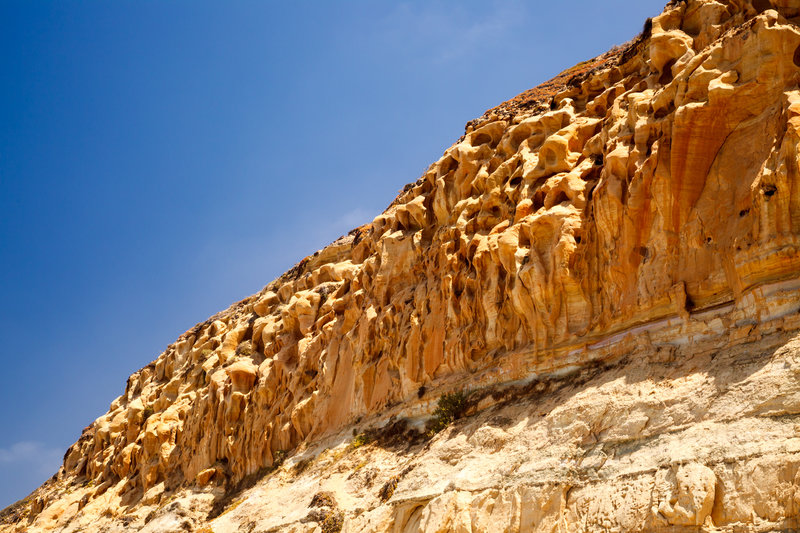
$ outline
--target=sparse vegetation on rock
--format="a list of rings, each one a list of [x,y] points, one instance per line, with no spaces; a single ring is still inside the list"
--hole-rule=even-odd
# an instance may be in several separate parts
[[[433,417],[427,426],[428,435],[431,436],[443,430],[455,421],[463,416],[467,408],[467,404],[468,394],[460,391],[443,394],[439,399],[437,407],[433,413]]]
[[[386,502],[391,498],[395,491],[399,482],[399,476],[394,476],[381,487],[378,493],[378,496],[381,502]]]

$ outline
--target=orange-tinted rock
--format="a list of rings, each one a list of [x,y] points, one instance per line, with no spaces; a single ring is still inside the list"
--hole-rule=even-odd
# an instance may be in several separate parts
[[[794,317],[800,307],[800,51],[799,3],[792,1],[692,0],[672,3],[652,22],[652,33],[575,69],[486,113],[381,215],[302,262],[266,288],[186,333],[151,365],[130,377],[126,391],[68,452],[59,483],[85,478],[123,497],[156,499],[165,486],[231,484],[279,461],[286,452],[341,432],[357,422],[429,414],[440,393],[461,388],[492,387],[615,361],[637,349],[660,353],[702,341],[718,350],[755,340],[751,337],[800,327]],[[588,493],[576,491],[588,514],[607,516],[621,531],[645,517],[651,529],[752,521],[740,502],[719,509],[718,474],[696,461],[655,474],[630,490],[656,499],[627,516],[594,506]],[[467,491],[440,492],[403,515],[401,504],[379,521],[413,523],[426,532],[444,530],[456,523],[486,523],[486,510],[496,504],[513,529],[525,521],[516,503],[532,496],[520,487],[474,497]],[[541,487],[540,523],[556,529],[570,506],[569,488]],[[65,495],[35,507],[38,527],[51,529],[77,512]],[[652,406],[620,429],[623,434],[639,434],[657,413]],[[486,430],[474,442],[505,442],[506,436]],[[762,515],[785,517],[789,503],[777,503]],[[574,420],[565,418],[551,422],[571,435]],[[618,503],[619,484],[601,488]],[[763,475],[789,486],[788,473]],[[660,422],[663,432],[682,425],[677,420]],[[587,428],[579,439],[602,438]],[[786,502],[797,500],[785,488]],[[472,518],[471,507],[485,514]]]

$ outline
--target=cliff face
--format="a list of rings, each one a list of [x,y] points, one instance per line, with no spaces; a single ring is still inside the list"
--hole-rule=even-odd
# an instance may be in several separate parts
[[[793,335],[800,322],[800,0],[691,0],[670,3],[635,42],[578,66],[471,121],[462,137],[379,217],[304,260],[265,289],[185,333],[155,361],[130,377],[125,391],[67,452],[62,470],[24,503],[3,512],[0,531],[150,530],[291,531],[541,531],[693,531],[701,525],[733,531],[767,531],[800,526],[800,345]],[[443,393],[471,391],[462,407],[473,416],[433,437],[422,429]],[[219,516],[234,494],[241,505]]]

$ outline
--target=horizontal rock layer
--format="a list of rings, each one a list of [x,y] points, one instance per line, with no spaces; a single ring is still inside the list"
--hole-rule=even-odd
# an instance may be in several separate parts
[[[496,389],[592,368],[632,356],[659,361],[666,347],[674,351],[689,382],[714,371],[728,348],[800,328],[800,151],[800,0],[691,0],[671,3],[633,43],[569,70],[550,82],[486,113],[379,217],[304,260],[265,289],[185,333],[155,361],[129,378],[126,390],[68,451],[61,472],[32,496],[31,505],[8,510],[2,530],[72,530],[106,512],[110,531],[124,519],[143,527],[143,511],[189,490],[200,507],[254,475],[277,467],[287,454],[342,435],[355,424],[381,425],[391,417],[416,423],[431,414],[441,393],[465,389]],[[596,528],[602,515],[611,531],[712,524],[789,524],[798,503],[789,496],[760,495],[759,511],[728,511],[721,482],[743,510],[754,489],[728,489],[750,484],[742,468],[756,468],[746,450],[762,449],[764,478],[795,485],[796,461],[788,430],[796,412],[775,389],[763,401],[790,417],[771,422],[760,419],[737,426],[746,415],[703,415],[713,394],[676,385],[686,397],[662,396],[689,408],[690,419],[668,417],[646,398],[653,391],[640,383],[664,380],[641,365],[631,387],[594,385],[585,405],[627,403],[629,410],[608,418],[566,407],[575,399],[558,394],[540,400],[552,417],[563,401],[567,414],[508,437],[533,440],[545,426],[550,445],[520,456],[513,484],[437,485],[459,479],[456,471],[445,469],[426,497],[419,490],[402,501],[403,480],[390,501],[363,513],[342,514],[346,524],[384,532],[399,522],[407,530],[485,530],[495,508],[502,508],[510,529]],[[680,456],[686,442],[702,442],[703,421],[718,438],[742,440],[715,459],[696,450],[684,460],[645,459],[640,469],[577,485],[556,472],[583,462],[587,444],[616,432],[638,440],[655,418],[663,457]],[[765,391],[733,388],[724,402],[746,404]],[[698,361],[691,347],[703,345],[708,367],[689,369],[682,360]],[[572,448],[557,461],[551,456],[561,433]],[[789,372],[768,383],[780,389],[796,378]],[[457,462],[463,474],[483,463]],[[733,386],[724,373],[713,381],[723,388]],[[458,435],[443,440],[455,447]],[[618,503],[630,504],[624,517]]]
[[[341,446],[318,456],[302,474],[290,467],[239,497],[239,505],[210,523],[215,531],[290,531],[308,533],[317,531],[309,506],[316,494],[328,492],[346,513],[343,532],[427,532],[456,531],[499,532],[695,531],[797,531],[800,522],[800,335],[775,333],[753,342],[717,350],[719,339],[688,345],[633,348],[627,357],[608,367],[582,371],[563,379],[543,380],[512,393],[507,405],[495,407],[453,426],[428,445],[350,450]],[[153,520],[154,526],[175,518],[174,512],[165,510]],[[385,503],[381,495],[386,486],[395,488]],[[800,314],[791,323],[800,324]]]

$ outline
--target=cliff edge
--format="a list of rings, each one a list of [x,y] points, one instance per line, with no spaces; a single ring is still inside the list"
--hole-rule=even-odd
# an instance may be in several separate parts
[[[417,181],[408,185],[384,213],[301,262],[266,288],[184,333],[153,362],[130,377],[124,391],[67,452],[61,470],[28,498],[0,513],[0,531],[304,532],[369,531],[788,531],[800,526],[800,0],[672,0],[637,39],[488,111]]]

